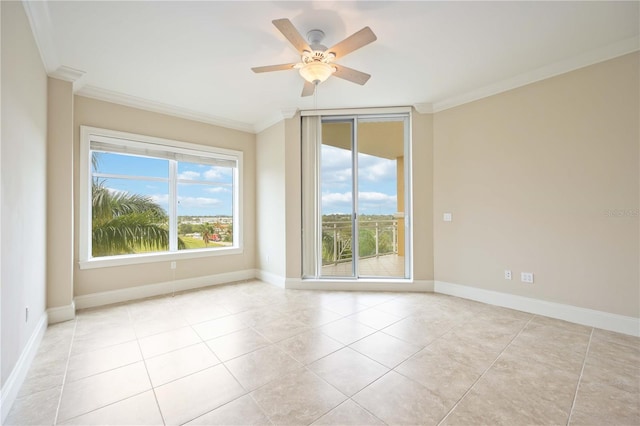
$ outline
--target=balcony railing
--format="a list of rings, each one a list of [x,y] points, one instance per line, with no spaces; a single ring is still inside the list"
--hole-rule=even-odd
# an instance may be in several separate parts
[[[398,220],[367,220],[358,222],[359,234],[359,255],[360,259],[398,253]],[[352,221],[328,221],[322,223],[322,243],[323,265],[335,264],[352,261],[353,256],[352,239]]]

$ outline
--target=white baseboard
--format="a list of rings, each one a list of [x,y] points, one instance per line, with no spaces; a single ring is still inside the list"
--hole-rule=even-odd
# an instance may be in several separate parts
[[[66,321],[73,320],[75,317],[75,303],[73,300],[70,305],[64,306],[51,308],[47,309],[48,320],[48,324],[54,324]]]
[[[435,281],[434,292],[441,293],[522,311],[607,330],[634,336],[640,336],[640,319],[584,308],[504,293],[473,287],[439,281]]]
[[[289,289],[310,290],[326,290],[349,291],[391,291],[414,292],[431,292],[434,288],[434,282],[430,280],[333,280],[293,279],[287,278],[285,284],[285,288]]]
[[[286,282],[286,277],[285,277],[262,270],[256,270],[256,278],[260,280],[270,284],[275,285],[284,289]]]
[[[251,279],[255,279],[256,273],[254,269],[245,270],[206,276],[139,286],[79,296],[75,297],[75,305],[78,309],[82,309],[100,306],[157,296],[182,291],[222,284]]]
[[[1,399],[0,403],[1,411],[0,415],[1,419],[0,424],[3,424],[12,406],[25,379],[38,350],[48,325],[48,319],[47,312],[44,312],[34,330],[7,380],[2,387],[1,392]]]

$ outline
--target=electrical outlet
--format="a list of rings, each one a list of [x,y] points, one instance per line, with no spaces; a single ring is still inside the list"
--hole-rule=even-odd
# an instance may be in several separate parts
[[[522,272],[521,275],[521,282],[526,283],[533,283],[534,281],[534,274],[529,272]]]
[[[452,220],[452,213],[444,213],[443,216],[443,221],[447,222],[451,222]]]
[[[173,270],[177,269],[176,268],[176,262],[174,261],[173,260],[170,264],[170,268]]]
[[[512,278],[512,272],[511,270],[505,269],[504,272],[504,279],[507,280],[511,280]]]

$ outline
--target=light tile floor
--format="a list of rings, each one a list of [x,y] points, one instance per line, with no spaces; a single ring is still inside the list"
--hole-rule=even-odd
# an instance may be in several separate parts
[[[553,424],[640,425],[640,339],[438,294],[295,291],[253,281],[79,312],[75,321],[50,326],[6,423],[19,425],[90,424],[297,425],[419,425],[496,424],[515,425]]]

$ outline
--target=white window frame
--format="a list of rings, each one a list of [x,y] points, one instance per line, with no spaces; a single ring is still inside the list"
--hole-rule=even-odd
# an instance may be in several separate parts
[[[239,151],[160,138],[86,126],[80,126],[80,169],[79,196],[80,208],[79,251],[79,263],[80,269],[86,269],[157,262],[226,255],[235,255],[243,253],[243,239],[242,235],[243,223],[243,153]],[[92,244],[91,221],[91,140],[101,140],[118,145],[146,146],[150,148],[181,154],[207,156],[214,156],[236,160],[238,166],[234,169],[233,206],[233,246],[187,250],[133,254],[99,257],[91,257]],[[177,233],[177,220],[175,216],[171,221],[175,224],[176,230],[170,229],[171,233]],[[169,206],[169,215],[177,215],[176,209]]]

